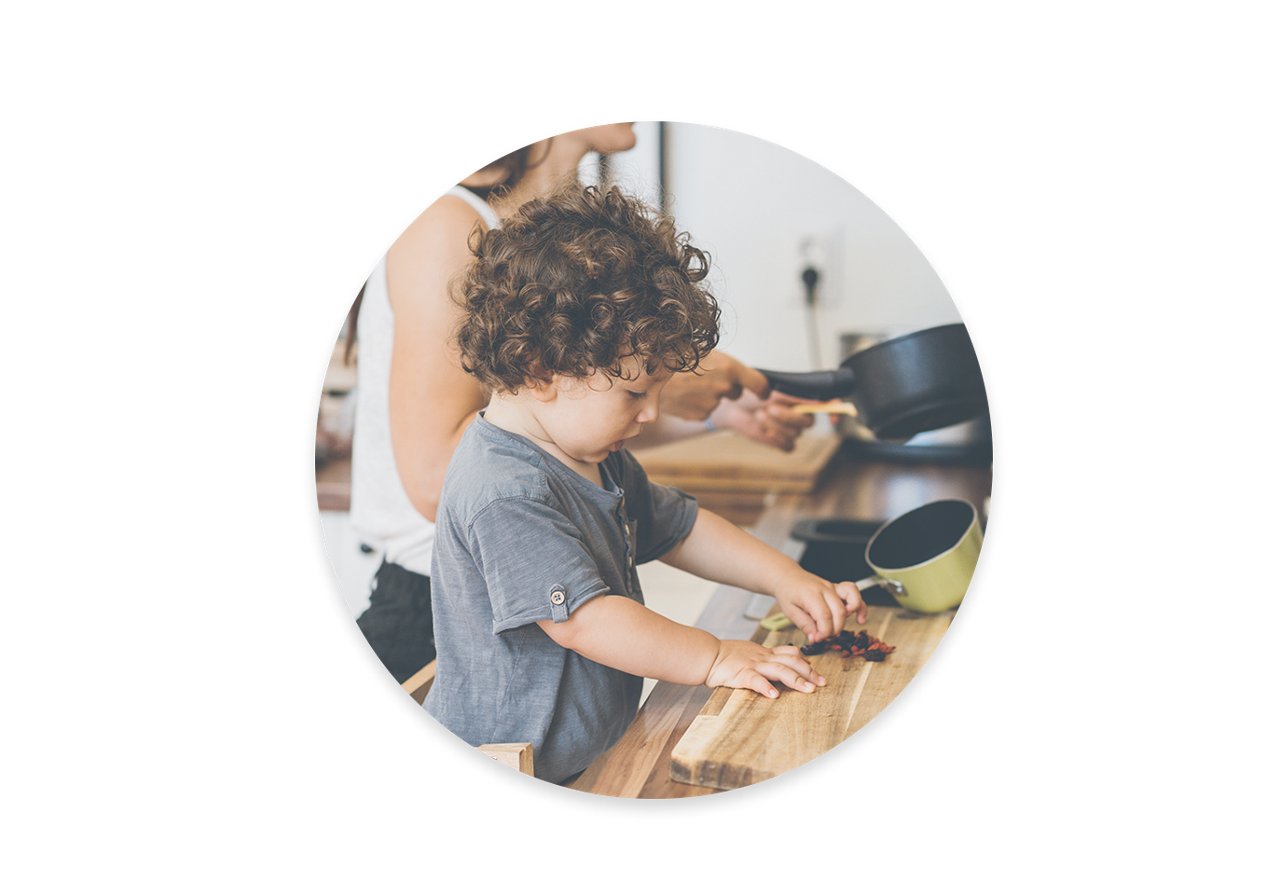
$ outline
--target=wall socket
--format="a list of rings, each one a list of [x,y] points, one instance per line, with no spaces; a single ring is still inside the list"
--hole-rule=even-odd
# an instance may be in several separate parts
[[[821,307],[830,307],[840,302],[842,235],[839,230],[827,231],[811,231],[801,236],[798,247],[796,271],[797,294],[803,302],[806,296],[802,276],[806,268],[815,268],[819,276],[816,288],[816,304]]]
[[[800,269],[803,270],[810,267],[817,269],[820,273],[824,272],[828,265],[828,250],[824,239],[809,234],[801,238],[799,250],[800,256]]]

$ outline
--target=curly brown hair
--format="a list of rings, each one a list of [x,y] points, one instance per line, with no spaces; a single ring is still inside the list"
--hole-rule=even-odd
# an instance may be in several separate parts
[[[702,283],[709,271],[709,255],[689,243],[688,234],[677,232],[673,221],[617,189],[574,186],[523,204],[497,228],[473,235],[471,245],[475,258],[462,277],[459,291],[464,320],[455,336],[463,368],[492,390],[512,392],[532,382],[546,383],[556,374],[584,379],[601,370],[612,378],[623,377],[621,361],[634,355],[651,375],[660,365],[674,372],[694,370],[718,342],[720,310],[716,299]]]

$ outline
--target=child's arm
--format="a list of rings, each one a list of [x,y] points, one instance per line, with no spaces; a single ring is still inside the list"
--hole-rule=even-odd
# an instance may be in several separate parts
[[[700,507],[694,526],[684,540],[661,558],[663,562],[702,577],[756,592],[775,595],[785,613],[814,641],[830,638],[842,630],[848,614],[856,613],[859,623],[865,623],[867,610],[856,587],[850,582],[833,584],[800,568],[793,560],[716,514]]]
[[[773,699],[779,694],[770,681],[779,681],[797,691],[808,692],[825,683],[794,646],[767,648],[749,641],[719,640],[706,631],[674,622],[623,596],[603,595],[586,601],[564,622],[541,621],[537,623],[556,643],[601,664],[636,675],[679,684],[749,688]]]

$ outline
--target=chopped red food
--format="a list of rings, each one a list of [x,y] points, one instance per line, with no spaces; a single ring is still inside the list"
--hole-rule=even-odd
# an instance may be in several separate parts
[[[871,662],[880,662],[896,649],[893,645],[886,644],[863,630],[857,633],[842,631],[839,635],[801,647],[802,654],[809,656],[817,655],[828,651],[837,651],[844,657],[853,657],[860,656]]]

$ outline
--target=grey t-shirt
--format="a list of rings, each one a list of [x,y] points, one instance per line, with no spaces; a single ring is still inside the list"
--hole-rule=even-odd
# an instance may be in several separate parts
[[[688,535],[697,515],[696,499],[678,490],[651,482],[628,450],[611,453],[600,465],[604,487],[597,486],[530,441],[491,424],[480,414],[462,437],[447,472],[439,506],[431,582],[438,673],[424,705],[434,717],[469,744],[532,742],[536,776],[558,783],[582,770],[621,736],[638,711],[643,679],[594,662],[555,643],[536,623],[540,620],[564,621],[586,601],[603,594],[622,595],[644,604],[635,566],[664,555]]]

